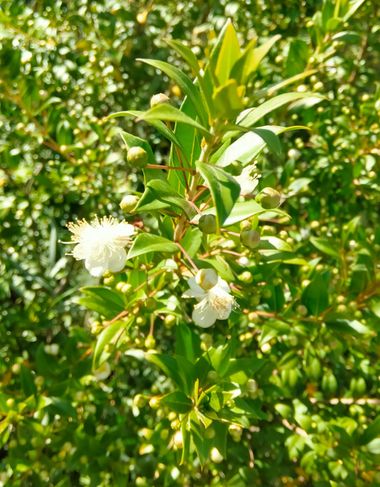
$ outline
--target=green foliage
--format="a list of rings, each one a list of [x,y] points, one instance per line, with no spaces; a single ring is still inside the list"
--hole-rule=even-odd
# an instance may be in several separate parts
[[[27,3],[9,0],[0,8],[0,127],[0,271],[0,381],[0,483],[6,485],[164,485],[218,485],[229,486],[272,485],[361,486],[379,484],[379,268],[379,114],[380,110],[378,8],[376,1],[350,0],[314,2],[182,2],[47,1]],[[67,251],[80,252],[68,246],[67,221],[109,214],[134,226],[134,235],[118,235],[110,252],[124,259],[119,271],[94,278]],[[214,289],[215,321],[203,331],[198,299],[191,298],[193,290],[211,300]],[[144,149],[143,168],[126,160],[132,146]],[[214,215],[212,231],[202,231],[201,215]],[[153,94],[166,93],[159,104],[148,105]],[[120,201],[131,194],[136,204],[119,207]],[[82,251],[93,252],[94,233]],[[213,282],[215,271],[230,291]],[[275,195],[276,205],[262,198]]]

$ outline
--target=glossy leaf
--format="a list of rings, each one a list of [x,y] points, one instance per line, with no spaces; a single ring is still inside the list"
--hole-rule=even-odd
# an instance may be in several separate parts
[[[142,233],[136,237],[128,253],[127,259],[131,259],[145,254],[155,252],[170,253],[174,253],[180,251],[177,245],[171,241],[160,236],[154,234]]]
[[[216,209],[216,213],[219,226],[221,226],[230,214],[233,207],[240,194],[240,187],[234,178],[220,168],[198,161],[197,163],[197,167],[209,187]]]

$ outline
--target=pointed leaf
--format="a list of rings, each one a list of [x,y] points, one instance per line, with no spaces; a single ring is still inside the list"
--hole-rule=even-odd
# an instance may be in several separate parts
[[[219,83],[223,85],[229,78],[230,73],[232,68],[234,64],[240,56],[240,48],[236,32],[231,22],[229,22],[226,27],[223,39],[218,56],[215,70],[215,74],[219,81]]]
[[[126,329],[126,324],[122,321],[116,321],[105,328],[100,334],[97,339],[93,356],[93,370],[96,370],[111,354],[110,350],[105,350],[107,346],[112,342],[114,343]]]
[[[158,235],[143,233],[136,237],[130,249],[128,254],[127,259],[131,259],[135,257],[143,255],[147,253],[154,252],[174,253],[180,251],[177,245],[171,241]]]
[[[267,145],[265,139],[257,133],[251,131],[241,136],[226,149],[217,161],[217,165],[221,167],[225,167],[236,161],[240,162],[245,165],[251,162]],[[276,135],[289,131],[304,129],[308,130],[308,128],[303,126],[293,126],[289,127],[275,126],[264,126],[257,129],[264,129],[271,132]]]
[[[164,396],[160,399],[160,403],[168,407],[174,411],[180,414],[184,414],[188,412],[193,408],[193,404],[192,400],[181,391],[175,391]]]
[[[296,92],[292,93],[287,93],[281,94],[263,103],[259,106],[254,108],[250,108],[245,110],[241,112],[237,119],[236,123],[244,127],[251,127],[259,120],[273,111],[289,103],[302,99],[311,97],[315,97],[316,95],[312,93],[301,93]]]
[[[197,87],[187,75],[180,70],[174,66],[166,62],[158,60],[146,59],[137,59],[140,61],[159,69],[169,76],[181,89],[189,98],[189,99],[193,104],[196,110],[199,117],[203,124],[207,124],[207,115],[206,110],[203,104],[203,100]]]
[[[227,218],[240,194],[240,186],[233,177],[221,169],[202,162],[198,161],[197,166],[201,174],[208,184],[216,209],[218,223],[220,227]]]

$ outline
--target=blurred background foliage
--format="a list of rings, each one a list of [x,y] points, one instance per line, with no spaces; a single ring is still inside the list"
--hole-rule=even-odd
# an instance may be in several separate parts
[[[0,8],[0,304],[0,435],[0,482],[4,485],[140,485],[223,485],[231,487],[254,485],[289,485],[342,486],[379,485],[380,424],[378,419],[380,302],[378,258],[380,245],[379,206],[380,23],[378,2],[262,1],[115,1],[111,0],[29,1],[2,1]],[[165,43],[165,37],[186,41],[200,58],[208,52],[226,18],[231,16],[243,43],[256,35],[261,41],[277,33],[282,36],[261,67],[247,96],[257,101],[261,87],[314,68],[314,72],[294,85],[299,90],[320,92],[327,98],[320,106],[293,106],[292,110],[276,112],[276,123],[308,124],[312,131],[286,135],[282,159],[267,153],[260,158],[261,186],[274,186],[286,196],[284,208],[293,218],[278,230],[280,237],[311,265],[256,265],[247,269],[237,261],[232,271],[248,291],[243,307],[249,311],[239,325],[240,355],[252,349],[271,363],[251,383],[251,396],[263,398],[268,420],[256,422],[249,430],[229,432],[227,460],[215,458],[205,465],[178,466],[179,454],[172,436],[176,418],[133,400],[137,393],[156,394],[165,389],[165,376],[121,353],[112,363],[112,375],[91,374],[91,353],[97,326],[96,316],[84,311],[74,298],[80,286],[93,283],[58,242],[68,239],[65,222],[97,213],[124,217],[118,203],[129,189],[142,188],[138,174],[126,168],[125,153],[111,121],[104,122],[104,116],[121,109],[147,109],[152,93],[165,92],[178,104],[182,98],[180,88],[135,59],[140,57],[161,59],[181,65]],[[158,161],[167,155],[167,145],[145,125],[127,122],[125,127],[155,143]],[[174,332],[168,319],[157,331],[156,341],[173,348]],[[144,344],[146,316],[139,316],[141,328],[130,337],[135,347]],[[349,18],[337,21],[336,4],[359,9]],[[202,334],[202,347],[210,345],[211,335]],[[262,232],[277,235],[277,228],[268,225]]]

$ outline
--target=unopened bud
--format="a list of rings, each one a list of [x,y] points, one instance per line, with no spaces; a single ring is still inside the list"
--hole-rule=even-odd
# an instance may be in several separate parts
[[[255,230],[249,230],[247,229],[242,231],[240,235],[240,239],[243,245],[248,248],[250,249],[254,249],[255,248],[259,245],[260,241],[260,234]]]
[[[136,167],[142,168],[145,167],[148,162],[148,155],[146,151],[141,147],[137,146],[134,146],[129,149],[127,153],[127,159],[128,163]]]
[[[133,399],[133,405],[138,408],[141,408],[145,406],[147,402],[147,398],[140,394],[137,394]]]
[[[167,314],[164,320],[164,323],[165,327],[170,328],[175,325],[176,321],[176,319],[175,315]]]
[[[150,104],[151,108],[155,107],[154,106],[170,102],[170,98],[165,94],[163,93],[159,93],[157,94],[156,94],[151,97]]]
[[[217,284],[218,280],[218,276],[215,270],[213,269],[200,269],[196,275],[195,279],[197,284],[203,289],[207,291],[208,290],[212,288]]]
[[[262,190],[256,198],[256,201],[261,204],[263,208],[268,209],[272,209],[277,208],[280,204],[281,200],[281,196],[279,192],[272,188],[268,187]]]
[[[125,195],[122,199],[120,203],[120,208],[124,211],[129,212],[133,210],[137,204],[139,200],[139,198],[135,195]]]
[[[210,455],[212,462],[216,463],[220,463],[223,461],[223,457],[220,453],[218,449],[214,447],[215,448],[212,448]]]
[[[174,444],[176,448],[181,449],[183,448],[183,439],[182,432],[180,431],[178,431],[174,434],[173,439],[173,444]]]
[[[217,226],[216,222],[216,218],[215,216],[211,214],[206,214],[208,215],[202,215],[199,220],[198,226],[201,231],[206,234],[211,234],[216,232]]]

